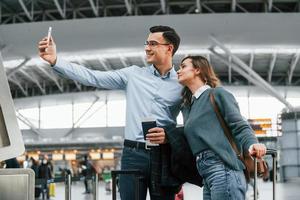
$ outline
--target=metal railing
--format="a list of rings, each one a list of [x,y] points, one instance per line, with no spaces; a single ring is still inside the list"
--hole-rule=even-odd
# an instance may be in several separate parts
[[[141,170],[137,170],[133,169],[134,170],[113,170],[111,171],[112,181],[112,200],[116,200],[116,193],[117,193],[116,189],[117,181],[117,176],[120,175],[134,175],[135,177],[135,200],[138,200],[139,198],[139,181],[142,177],[143,178]]]
[[[65,171],[65,175],[66,176],[57,178],[49,179],[44,179],[40,178],[35,180],[35,185],[37,186],[45,184],[54,183],[64,183],[65,185],[65,200],[70,200],[72,199],[71,195],[72,189],[72,182],[75,182],[82,181],[83,177],[82,176],[72,177],[71,171],[67,169],[63,171]],[[92,182],[93,187],[92,192],[93,200],[98,200],[98,173],[94,173],[92,177],[86,179],[91,180],[92,180],[93,184]]]

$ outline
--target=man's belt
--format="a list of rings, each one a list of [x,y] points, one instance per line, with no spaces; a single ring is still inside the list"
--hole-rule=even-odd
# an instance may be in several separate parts
[[[134,148],[137,149],[143,150],[156,149],[160,147],[158,146],[156,146],[150,145],[144,142],[134,141],[125,139],[124,142],[124,147]]]

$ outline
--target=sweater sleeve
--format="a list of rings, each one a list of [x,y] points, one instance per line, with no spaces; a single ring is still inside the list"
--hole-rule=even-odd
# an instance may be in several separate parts
[[[248,151],[249,147],[253,144],[254,144],[258,142],[250,125],[249,124],[242,116],[237,102],[233,95],[229,92],[222,88],[216,88],[214,91],[215,100],[218,106],[223,117],[232,133],[235,140],[239,145],[238,146],[242,147],[244,151]]]

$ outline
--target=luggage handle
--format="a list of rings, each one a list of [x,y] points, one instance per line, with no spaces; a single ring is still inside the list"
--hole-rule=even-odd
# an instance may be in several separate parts
[[[272,157],[277,157],[277,150],[273,149],[269,149],[268,147],[266,154],[267,155],[272,155]]]
[[[135,199],[138,200],[139,198],[139,184],[138,180],[143,174],[141,170],[131,169],[133,170],[113,170],[111,171],[112,181],[112,200],[116,200],[116,179],[117,175],[122,175],[120,174],[127,175],[135,175],[136,186],[135,191]]]
[[[268,148],[266,154],[267,155],[271,155],[273,159],[273,190],[273,200],[277,199],[276,198],[276,168],[277,154],[277,150]],[[254,155],[253,159],[254,158],[255,169],[254,178],[254,200],[257,200],[258,196],[257,198],[257,159]]]

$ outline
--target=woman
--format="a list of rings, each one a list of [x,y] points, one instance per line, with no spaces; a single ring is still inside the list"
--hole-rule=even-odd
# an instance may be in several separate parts
[[[239,160],[225,135],[216,115],[209,98],[211,92],[213,94],[216,103],[220,109],[220,111],[231,131],[239,148],[245,151],[249,151],[251,155],[261,158],[266,154],[266,147],[262,144],[258,143],[249,124],[244,120],[240,113],[238,105],[233,95],[221,87],[217,87],[220,83],[207,59],[201,56],[187,56],[182,60],[180,68],[177,73],[178,77],[180,83],[185,86],[182,93],[183,97],[183,103],[182,110],[184,121],[184,132],[193,153],[196,158],[196,162],[199,174],[203,177],[204,188],[203,195],[203,200],[219,200],[236,199],[238,200],[245,199],[247,184],[243,171],[244,167],[243,163]]]

